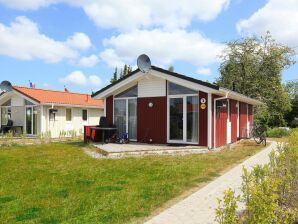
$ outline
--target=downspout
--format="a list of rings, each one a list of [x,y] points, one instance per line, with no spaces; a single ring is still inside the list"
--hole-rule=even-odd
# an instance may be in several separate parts
[[[228,94],[229,96],[230,91],[226,91],[226,95],[224,97],[216,98],[214,101],[214,119],[213,117],[214,126],[213,139],[214,137],[213,142],[213,148],[216,148],[216,103],[219,99],[220,100],[228,99]]]

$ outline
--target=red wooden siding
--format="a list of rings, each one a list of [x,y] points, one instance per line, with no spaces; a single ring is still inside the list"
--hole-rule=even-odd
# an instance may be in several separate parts
[[[167,97],[153,97],[151,98],[138,98],[137,101],[137,138],[138,142],[146,142],[148,143],[150,139],[152,139],[152,143],[163,144],[167,143]],[[150,108],[148,105],[150,102],[153,103],[153,107]]]
[[[208,142],[207,137],[208,139],[208,104],[209,102],[207,101],[208,99],[208,94],[200,91],[199,94],[199,133],[198,131],[199,136],[198,137],[200,146],[207,146]],[[201,99],[203,98],[207,99],[206,100],[206,108],[204,109],[201,108]]]
[[[227,106],[228,106],[227,103],[225,107],[220,107],[216,108],[216,147],[217,147],[228,144],[227,143]],[[224,100],[222,101],[226,102],[226,100]]]
[[[251,127],[253,124],[253,106],[252,105],[248,105],[248,122],[249,120]]]
[[[214,131],[215,133],[214,128],[214,120],[215,122],[214,116],[214,112],[215,110],[214,105],[215,99],[221,97],[217,95],[212,95],[212,106],[211,104],[212,110],[211,116],[212,118],[211,122],[212,128],[211,126],[212,134],[211,132],[212,136],[211,134],[212,138],[211,136],[212,142],[212,147],[216,147],[214,145]]]
[[[247,104],[242,102],[240,102],[240,109],[239,113],[240,118],[239,123],[239,130],[240,138],[246,138],[247,136],[247,118],[248,120],[247,115]]]
[[[231,129],[231,139],[232,143],[236,142],[237,140],[237,122],[238,116],[237,118],[238,113],[237,115],[238,110],[237,105],[237,101],[233,100],[230,100],[230,113]]]
[[[109,123],[109,124],[113,124],[113,96],[108,96],[110,97],[106,98],[106,116]]]

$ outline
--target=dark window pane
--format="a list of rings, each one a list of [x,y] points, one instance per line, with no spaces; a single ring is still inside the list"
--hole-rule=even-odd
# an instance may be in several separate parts
[[[170,98],[170,140],[183,140],[183,98]]]
[[[87,110],[82,110],[82,119],[83,121],[87,121],[88,117],[88,113]]]
[[[115,98],[128,97],[137,97],[138,93],[138,90],[137,85],[133,87],[128,89],[121,93],[116,95]]]
[[[198,91],[195,91],[186,87],[170,82],[168,82],[168,94],[171,95],[189,94],[198,94]]]
[[[196,96],[187,96],[187,142],[197,142],[198,140],[198,97]]]

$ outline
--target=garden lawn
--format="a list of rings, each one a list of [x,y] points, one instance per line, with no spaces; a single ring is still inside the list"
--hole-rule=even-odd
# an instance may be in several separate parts
[[[211,180],[227,169],[259,151],[263,146],[257,145],[251,142],[244,142],[233,149],[199,155],[177,156],[151,156],[140,158],[106,159],[97,160],[87,156],[79,143],[54,143],[45,145],[0,147],[0,223],[97,223],[128,223],[145,218],[169,200],[198,185]]]

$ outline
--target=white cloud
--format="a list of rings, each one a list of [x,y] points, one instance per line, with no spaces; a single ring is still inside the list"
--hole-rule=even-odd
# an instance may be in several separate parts
[[[90,84],[91,85],[96,87],[101,86],[102,82],[102,81],[99,77],[95,75],[92,75],[88,77]]]
[[[60,79],[59,78],[59,82],[66,84],[81,86],[90,86],[97,87],[101,86],[102,82],[100,78],[98,76],[94,75],[87,76],[81,71],[74,71],[65,77]]]
[[[85,67],[93,67],[99,62],[99,58],[95,55],[93,54],[87,57],[82,57],[79,61],[79,65]]]
[[[43,60],[50,63],[55,63],[59,62],[63,60],[71,60],[76,59],[79,53],[77,49],[82,49],[87,47],[89,38],[85,34],[81,33],[76,33],[65,42],[55,40],[48,37],[44,34],[40,33],[40,31],[37,24],[25,17],[16,17],[15,21],[8,26],[0,23],[0,55],[4,55],[18,59],[23,60],[29,60],[38,59]],[[77,44],[78,40],[81,40],[81,45]]]
[[[183,30],[169,31],[164,31],[157,29],[148,31],[146,30],[136,30],[132,32],[121,34],[104,40],[104,45],[106,48],[100,55],[101,59],[106,62],[109,66],[113,67],[124,63],[133,64],[138,55],[145,53],[149,55],[152,59],[154,64],[160,64],[166,66],[172,64],[176,61],[185,61],[198,66],[205,66],[218,61],[218,56],[224,46],[222,44],[211,41],[197,32],[187,32]]]
[[[274,38],[281,42],[289,45],[293,47],[298,45],[298,10],[298,4],[297,0],[289,0],[285,1],[279,0],[269,0],[265,6],[257,11],[253,14],[247,19],[242,20],[237,23],[237,30],[242,33],[247,34],[251,34],[264,35],[268,31],[270,31]]]
[[[34,10],[40,7],[45,7],[51,4],[60,3],[64,3],[83,8],[85,12],[99,27],[110,28],[117,28],[121,30],[132,30],[137,28],[164,27],[169,29],[178,28],[183,28],[189,25],[194,20],[208,21],[214,19],[223,10],[229,5],[230,0],[178,0],[174,2],[171,0],[156,1],[158,0],[97,0],[0,0],[0,3],[4,4],[9,7],[24,10]]]
[[[7,6],[15,9],[24,10],[35,10],[41,7],[44,7],[56,2],[59,2],[55,0],[0,0],[0,3],[7,5]]]
[[[209,68],[199,68],[197,71],[198,74],[203,75],[211,75],[211,69]]]
[[[67,39],[67,44],[72,47],[76,49],[85,50],[91,47],[92,46],[91,42],[89,38],[86,34],[82,33],[75,33],[75,34]]]

